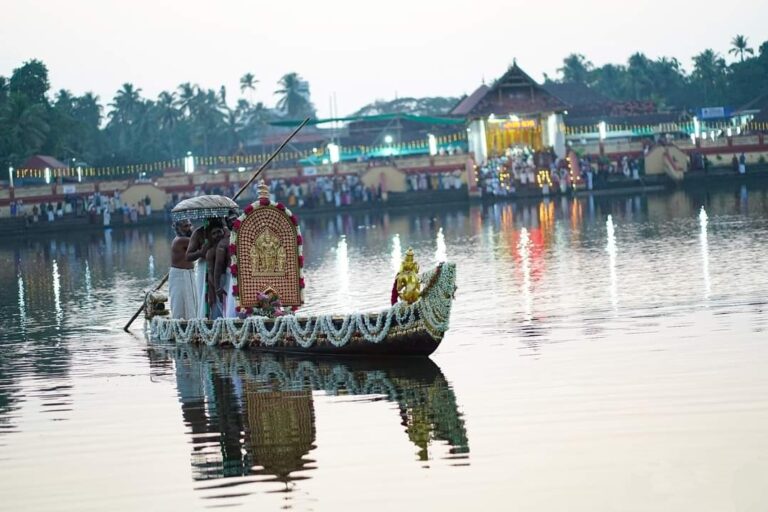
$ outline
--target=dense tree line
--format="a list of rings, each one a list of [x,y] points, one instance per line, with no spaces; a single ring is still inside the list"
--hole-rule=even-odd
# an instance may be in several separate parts
[[[680,61],[674,58],[661,57],[654,60],[641,53],[632,54],[625,65],[606,64],[597,68],[582,54],[571,54],[564,59],[562,67],[558,69],[558,82],[577,82],[586,84],[614,101],[654,101],[660,109],[691,109],[707,106],[729,106],[738,108],[768,91],[768,41],[764,42],[757,51],[750,47],[746,37],[738,35],[733,38],[728,53],[735,59],[729,65],[724,57],[711,49],[706,49],[692,58],[692,72],[686,73]]]
[[[233,102],[224,86],[215,91],[185,82],[173,90],[161,92],[155,100],[142,97],[141,89],[126,82],[106,106],[91,92],[77,97],[65,88],[51,95],[47,67],[39,60],[32,60],[13,70],[9,79],[0,75],[0,165],[18,165],[29,156],[38,153],[53,155],[66,162],[84,162],[90,165],[117,165],[179,158],[188,150],[200,155],[231,154],[264,133],[270,121],[282,118],[294,119],[314,115],[315,110],[310,97],[309,84],[296,73],[287,73],[278,81],[274,108],[252,100],[258,81],[252,73],[246,73],[240,80],[240,97]],[[626,64],[608,64],[596,67],[579,53],[565,57],[556,82],[583,82],[611,99],[619,101],[653,101],[662,109],[691,109],[703,106],[740,106],[768,91],[768,40],[755,51],[744,36],[735,36],[728,53],[734,57],[731,63],[710,48],[693,57],[692,73],[687,73],[678,59],[663,57],[653,60],[641,53],[631,55]],[[457,98],[406,98],[389,101],[378,100],[359,109],[355,115],[403,112],[424,115],[444,115],[457,103]]]
[[[199,155],[231,154],[264,131],[268,123],[273,119],[313,116],[315,111],[310,98],[309,85],[296,73],[288,73],[279,80],[275,93],[277,100],[273,109],[251,99],[258,82],[252,73],[245,74],[240,80],[240,97],[232,104],[224,85],[217,90],[204,89],[190,83],[183,83],[174,90],[161,92],[155,100],[141,97],[141,89],[129,83],[123,84],[106,108],[92,92],[78,97],[64,88],[51,96],[47,67],[39,60],[32,60],[13,70],[10,80],[0,76],[0,164],[19,166],[28,156],[35,154],[53,155],[65,162],[84,162],[90,165],[115,165],[171,159],[183,156],[188,149]]]
[[[438,116],[447,114],[458,102],[461,99],[457,97],[426,97],[422,98],[406,97],[390,100],[377,100],[361,108],[352,114],[353,116],[404,113],[427,116]]]

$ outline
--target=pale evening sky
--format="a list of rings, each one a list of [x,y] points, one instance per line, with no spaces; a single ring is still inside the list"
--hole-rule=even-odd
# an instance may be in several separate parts
[[[756,50],[767,37],[768,2],[760,0],[700,1],[652,1],[559,0],[541,1],[491,0],[478,1],[348,0],[304,0],[263,2],[255,0],[133,0],[128,2],[101,0],[0,0],[3,22],[0,31],[0,75],[7,76],[26,59],[39,58],[48,65],[53,91],[64,87],[78,94],[93,90],[107,104],[121,84],[128,81],[141,88],[144,96],[153,98],[187,80],[209,89],[226,85],[231,105],[239,95],[239,77],[250,71],[260,80],[254,99],[273,105],[277,79],[283,74],[294,70],[310,82],[312,97],[321,116],[329,115],[329,98],[336,93],[339,114],[346,114],[377,98],[390,99],[396,96],[461,95],[500,75],[513,60],[540,82],[545,72],[554,77],[563,57],[572,52],[584,53],[594,64],[623,63],[633,51],[644,51],[649,57],[675,56],[690,70],[692,56],[709,46],[726,57],[732,36],[743,33]]]

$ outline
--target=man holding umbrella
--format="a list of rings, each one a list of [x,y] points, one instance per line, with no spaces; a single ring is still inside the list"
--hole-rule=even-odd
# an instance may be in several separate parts
[[[208,298],[212,290],[209,290],[208,280],[209,269],[206,261],[210,251],[214,252],[217,245],[224,235],[223,220],[233,210],[237,210],[238,206],[234,201],[226,197],[215,195],[206,195],[188,199],[180,202],[172,211],[172,218],[177,222],[181,220],[202,220],[203,225],[191,233],[185,256],[186,260],[189,264],[195,263],[195,273],[197,305],[196,318],[209,318],[211,313]]]

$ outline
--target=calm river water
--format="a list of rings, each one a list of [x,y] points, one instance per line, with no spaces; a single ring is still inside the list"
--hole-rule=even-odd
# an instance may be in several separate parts
[[[0,510],[187,510],[234,506],[252,510],[385,510],[756,511],[768,509],[768,189],[735,187],[731,189],[641,197],[557,199],[548,202],[445,209],[424,207],[417,212],[304,218],[309,312],[386,307],[399,253],[412,245],[423,270],[444,256],[458,264],[458,289],[450,331],[431,360],[383,361],[286,359],[249,353],[147,345],[138,322],[130,336],[120,329],[138,305],[139,292],[161,277],[168,267],[170,231],[166,228],[92,233],[62,233],[47,239],[4,240],[0,248]]]

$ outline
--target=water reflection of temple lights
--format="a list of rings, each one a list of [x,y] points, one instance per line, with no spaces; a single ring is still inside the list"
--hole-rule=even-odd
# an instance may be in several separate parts
[[[92,288],[92,282],[91,273],[88,261],[86,259],[85,264],[85,276],[86,298],[89,302],[91,298]]]
[[[346,237],[342,236],[337,245],[336,253],[337,265],[337,271],[339,278],[339,297],[340,301],[344,306],[348,306],[349,296],[349,287],[350,281],[349,270],[348,249]]]
[[[523,279],[521,293],[523,300],[523,310],[524,320],[529,323],[532,319],[532,300],[531,279],[530,256],[530,238],[527,228],[521,228],[518,246],[518,250],[521,261],[521,267]]]
[[[436,246],[435,259],[437,263],[443,262],[447,261],[447,249],[444,234],[441,226],[438,231],[436,239]]]
[[[399,234],[395,234],[393,238],[392,245],[391,263],[393,272],[398,273],[402,258],[402,251],[401,242]]]
[[[61,301],[60,292],[61,292],[60,275],[57,261],[54,259],[52,263],[52,273],[53,281],[54,301],[55,311],[56,317],[57,329],[60,329],[63,313],[61,305]]]
[[[702,265],[704,281],[704,295],[705,301],[709,299],[711,291],[711,286],[709,270],[708,231],[708,216],[703,206],[702,206],[699,213],[700,233],[700,240],[702,259]]]
[[[19,272],[18,277],[18,295],[19,315],[19,319],[22,333],[25,333],[26,325],[26,309],[24,287],[24,282],[23,278]]]
[[[609,289],[610,293],[612,306],[615,312],[617,309],[618,302],[617,287],[616,264],[616,257],[617,251],[615,237],[615,227],[612,219],[612,215],[608,215],[606,223],[607,233],[607,245],[606,250],[609,256],[609,265],[610,285]]]

